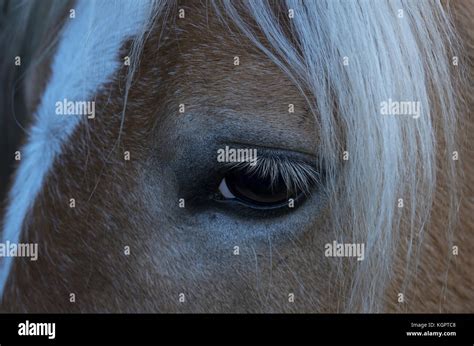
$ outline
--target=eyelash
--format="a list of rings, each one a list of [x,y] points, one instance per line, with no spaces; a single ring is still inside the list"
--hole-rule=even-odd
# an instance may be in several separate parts
[[[226,165],[229,171],[239,171],[239,172],[251,175],[257,175],[261,178],[270,178],[273,184],[275,183],[279,176],[282,176],[286,186],[290,190],[294,191],[296,189],[302,190],[306,195],[310,195],[311,185],[314,183],[319,183],[320,179],[320,175],[315,169],[305,162],[289,160],[289,159],[276,156],[259,157],[259,158],[253,167],[249,162],[227,163]]]
[[[303,202],[311,193],[313,189],[321,184],[321,176],[311,164],[301,160],[294,160],[289,158],[276,155],[259,156],[255,166],[249,162],[227,163],[224,167],[222,183],[227,176],[240,174],[258,178],[264,180],[270,180],[272,188],[279,181],[284,183],[287,190],[288,195],[292,195],[295,202],[295,208]],[[215,200],[229,202],[237,202],[244,208],[255,212],[276,213],[285,211],[291,211],[286,201],[278,205],[268,207],[264,207],[253,205],[249,205],[238,198],[232,199],[224,198],[222,194]]]

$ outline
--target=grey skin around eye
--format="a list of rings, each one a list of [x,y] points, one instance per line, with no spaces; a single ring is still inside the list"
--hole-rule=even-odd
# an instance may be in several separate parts
[[[228,246],[233,242],[249,240],[266,240],[269,236],[276,237],[275,241],[296,235],[306,229],[306,225],[313,224],[318,217],[320,210],[324,208],[324,200],[320,191],[311,194],[302,206],[293,210],[288,206],[288,212],[281,215],[262,217],[255,213],[250,215],[241,207],[228,205],[226,206],[218,205],[208,198],[209,194],[218,191],[218,186],[222,178],[222,165],[217,160],[218,149],[227,146],[238,148],[255,148],[262,153],[271,150],[289,158],[316,160],[315,156],[298,151],[307,143],[299,136],[294,136],[295,141],[290,144],[284,141],[277,142],[274,133],[254,130],[249,122],[245,124],[235,121],[235,117],[224,118],[228,126],[222,124],[209,122],[205,115],[200,116],[189,114],[189,121],[185,121],[176,129],[179,134],[175,138],[180,141],[180,145],[172,146],[176,150],[167,154],[162,151],[155,154],[156,166],[167,167],[170,177],[167,181],[170,185],[169,193],[176,199],[183,198],[187,204],[185,208],[180,208],[175,205],[169,208],[169,212],[184,225],[199,230],[199,237],[213,246]],[[166,134],[157,137],[161,142]],[[255,132],[265,134],[259,137]],[[311,151],[308,145],[305,151]],[[248,131],[244,130],[244,126],[248,127]],[[252,146],[252,142],[259,144]]]

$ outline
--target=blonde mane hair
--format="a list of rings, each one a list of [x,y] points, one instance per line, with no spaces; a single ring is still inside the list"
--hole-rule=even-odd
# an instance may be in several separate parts
[[[246,1],[238,5],[231,1],[212,1],[212,7],[223,20],[236,27],[245,35],[292,79],[306,98],[317,124],[315,132],[319,137],[320,145],[318,154],[327,176],[334,236],[338,241],[366,243],[366,259],[351,268],[355,273],[343,310],[369,312],[383,310],[383,295],[392,276],[396,250],[404,240],[399,231],[402,227],[409,230],[404,291],[416,271],[418,252],[432,207],[438,169],[446,170],[450,183],[450,221],[445,230],[451,233],[457,207],[456,187],[457,175],[452,153],[457,150],[457,83],[459,75],[451,60],[459,54],[458,42],[449,17],[439,1],[377,1],[376,5],[370,1],[305,1],[289,0],[284,2]],[[422,108],[419,118],[403,116],[385,116],[381,114],[381,102],[390,100],[419,102]],[[343,283],[346,269],[340,261],[335,269]],[[438,154],[439,142],[443,142],[444,152]],[[404,208],[399,208],[399,199],[403,200]]]

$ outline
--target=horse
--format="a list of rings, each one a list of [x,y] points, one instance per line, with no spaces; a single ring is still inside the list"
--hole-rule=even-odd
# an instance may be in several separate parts
[[[21,1],[1,0],[0,75],[4,86],[0,98],[2,142],[2,185],[0,273],[1,312],[323,312],[474,312],[473,238],[472,141],[472,89],[474,4],[470,1],[375,1],[367,0],[191,1],[187,0]]]

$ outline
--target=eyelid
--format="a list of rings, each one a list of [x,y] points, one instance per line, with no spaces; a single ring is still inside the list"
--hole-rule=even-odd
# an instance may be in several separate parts
[[[274,184],[280,175],[289,191],[302,191],[305,195],[309,195],[314,184],[320,184],[321,180],[321,175],[312,165],[301,160],[295,160],[286,156],[265,154],[258,157],[256,165],[251,165],[250,162],[225,163],[229,170],[238,170],[250,175],[257,175],[263,178],[270,178]]]
[[[228,145],[228,146],[236,148],[253,148],[258,150],[256,151],[264,156],[277,156],[289,158],[296,159],[310,163],[313,162],[318,161],[318,156],[315,152],[293,148],[281,147],[275,146],[271,146],[256,144],[250,142],[230,141],[219,141],[219,145],[222,146]]]

